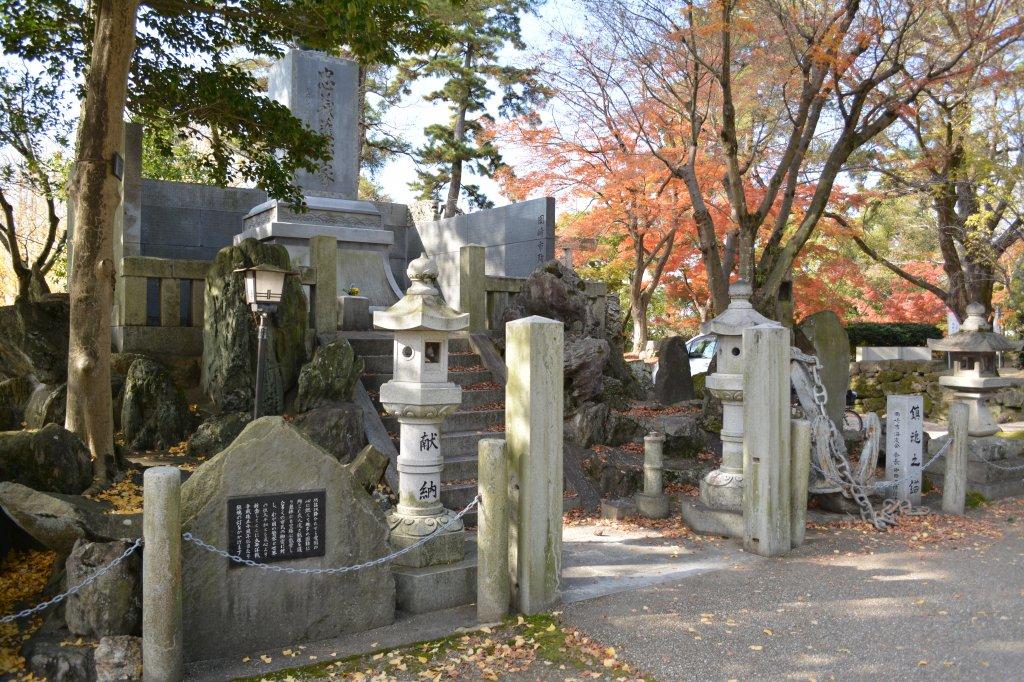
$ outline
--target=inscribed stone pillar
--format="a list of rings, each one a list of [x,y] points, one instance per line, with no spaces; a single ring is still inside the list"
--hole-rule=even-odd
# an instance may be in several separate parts
[[[509,466],[503,438],[484,438],[478,445],[479,456],[478,469],[480,502],[478,509],[478,521],[477,614],[479,623],[499,622],[508,612],[510,603],[509,550],[509,518]]]
[[[359,68],[357,62],[310,50],[292,49],[287,52],[282,60],[271,67],[268,76],[268,87],[270,96],[290,109],[293,115],[315,131],[329,138],[332,159],[315,172],[297,169],[294,180],[304,193],[346,199],[357,199],[359,172]]]
[[[513,479],[512,516],[510,530],[510,573],[513,584],[513,603],[517,611],[528,615],[544,611],[558,600],[560,583],[563,489],[563,323],[542,317],[532,316],[506,324],[506,361],[508,368],[508,381],[506,387],[506,419],[507,449]]]
[[[777,326],[759,325],[743,331],[742,353],[746,360],[743,385],[744,398],[743,479],[744,549],[763,556],[779,556],[791,550],[790,443],[790,329]]]
[[[811,451],[811,427],[810,422],[804,419],[792,419],[791,424],[791,482],[790,486],[791,500],[791,540],[793,548],[802,545],[805,538]]]

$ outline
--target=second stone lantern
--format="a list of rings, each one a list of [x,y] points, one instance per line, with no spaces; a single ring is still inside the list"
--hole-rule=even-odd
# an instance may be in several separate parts
[[[437,265],[424,254],[409,264],[407,273],[412,283],[404,297],[388,309],[374,312],[374,327],[394,332],[393,378],[380,387],[380,401],[386,412],[397,417],[400,427],[400,452],[397,464],[399,476],[398,506],[388,517],[391,548],[402,549],[435,532],[451,520],[455,513],[444,508],[440,500],[443,459],[441,431],[443,419],[461,405],[461,388],[448,380],[448,343],[452,333],[469,327],[469,315],[457,312],[445,304],[436,287]],[[460,519],[438,537],[431,540],[422,547],[399,557],[394,563],[416,567],[457,562],[464,557],[464,526]]]
[[[722,447],[722,465],[701,479],[699,503],[691,503],[684,500],[682,510],[684,521],[698,533],[736,537],[743,537],[743,377],[745,361],[742,355],[742,330],[759,325],[779,325],[755,310],[750,302],[753,287],[741,279],[729,287],[730,303],[721,314],[702,325],[701,333],[713,333],[717,339],[717,348],[715,352],[716,372],[706,377],[706,389],[721,401],[723,408],[721,435]]]

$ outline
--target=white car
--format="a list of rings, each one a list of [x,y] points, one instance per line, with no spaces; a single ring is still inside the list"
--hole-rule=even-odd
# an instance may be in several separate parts
[[[692,338],[686,342],[689,359],[691,377],[707,373],[711,361],[717,348],[717,337],[713,334],[702,334]],[[652,380],[656,379],[658,368],[657,362],[652,370]]]

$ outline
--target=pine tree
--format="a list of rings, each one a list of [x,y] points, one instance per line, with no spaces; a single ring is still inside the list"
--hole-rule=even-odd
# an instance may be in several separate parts
[[[449,29],[451,38],[446,46],[430,53],[409,58],[400,65],[394,89],[408,95],[414,82],[423,78],[443,78],[442,86],[425,96],[426,101],[447,104],[451,113],[448,123],[430,125],[425,128],[426,144],[413,152],[419,166],[418,179],[412,186],[422,199],[443,202],[442,217],[456,216],[460,196],[465,195],[471,206],[484,209],[493,205],[477,185],[463,182],[466,170],[490,178],[503,166],[501,155],[488,134],[489,125],[494,120],[487,110],[488,100],[499,90],[502,97],[498,114],[509,117],[528,115],[548,93],[537,79],[537,69],[503,65],[500,52],[508,45],[520,50],[525,48],[521,35],[520,15],[536,10],[537,0],[468,0],[459,4],[436,4],[431,7]]]

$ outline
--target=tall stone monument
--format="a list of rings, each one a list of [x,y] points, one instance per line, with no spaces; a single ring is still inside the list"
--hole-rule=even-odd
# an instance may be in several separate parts
[[[338,291],[344,291],[354,286],[375,306],[388,306],[403,295],[389,266],[389,251],[394,242],[394,233],[384,228],[381,211],[374,203],[358,200],[359,164],[359,137],[358,114],[359,92],[358,63],[311,50],[292,49],[269,71],[268,88],[270,96],[285,105],[308,127],[330,139],[331,159],[314,172],[299,169],[293,179],[302,190],[307,211],[276,200],[270,200],[253,207],[244,218],[244,231],[234,238],[236,244],[248,237],[281,244],[288,249],[293,265],[310,265],[310,239],[319,235],[337,239],[338,256],[337,263]]]

